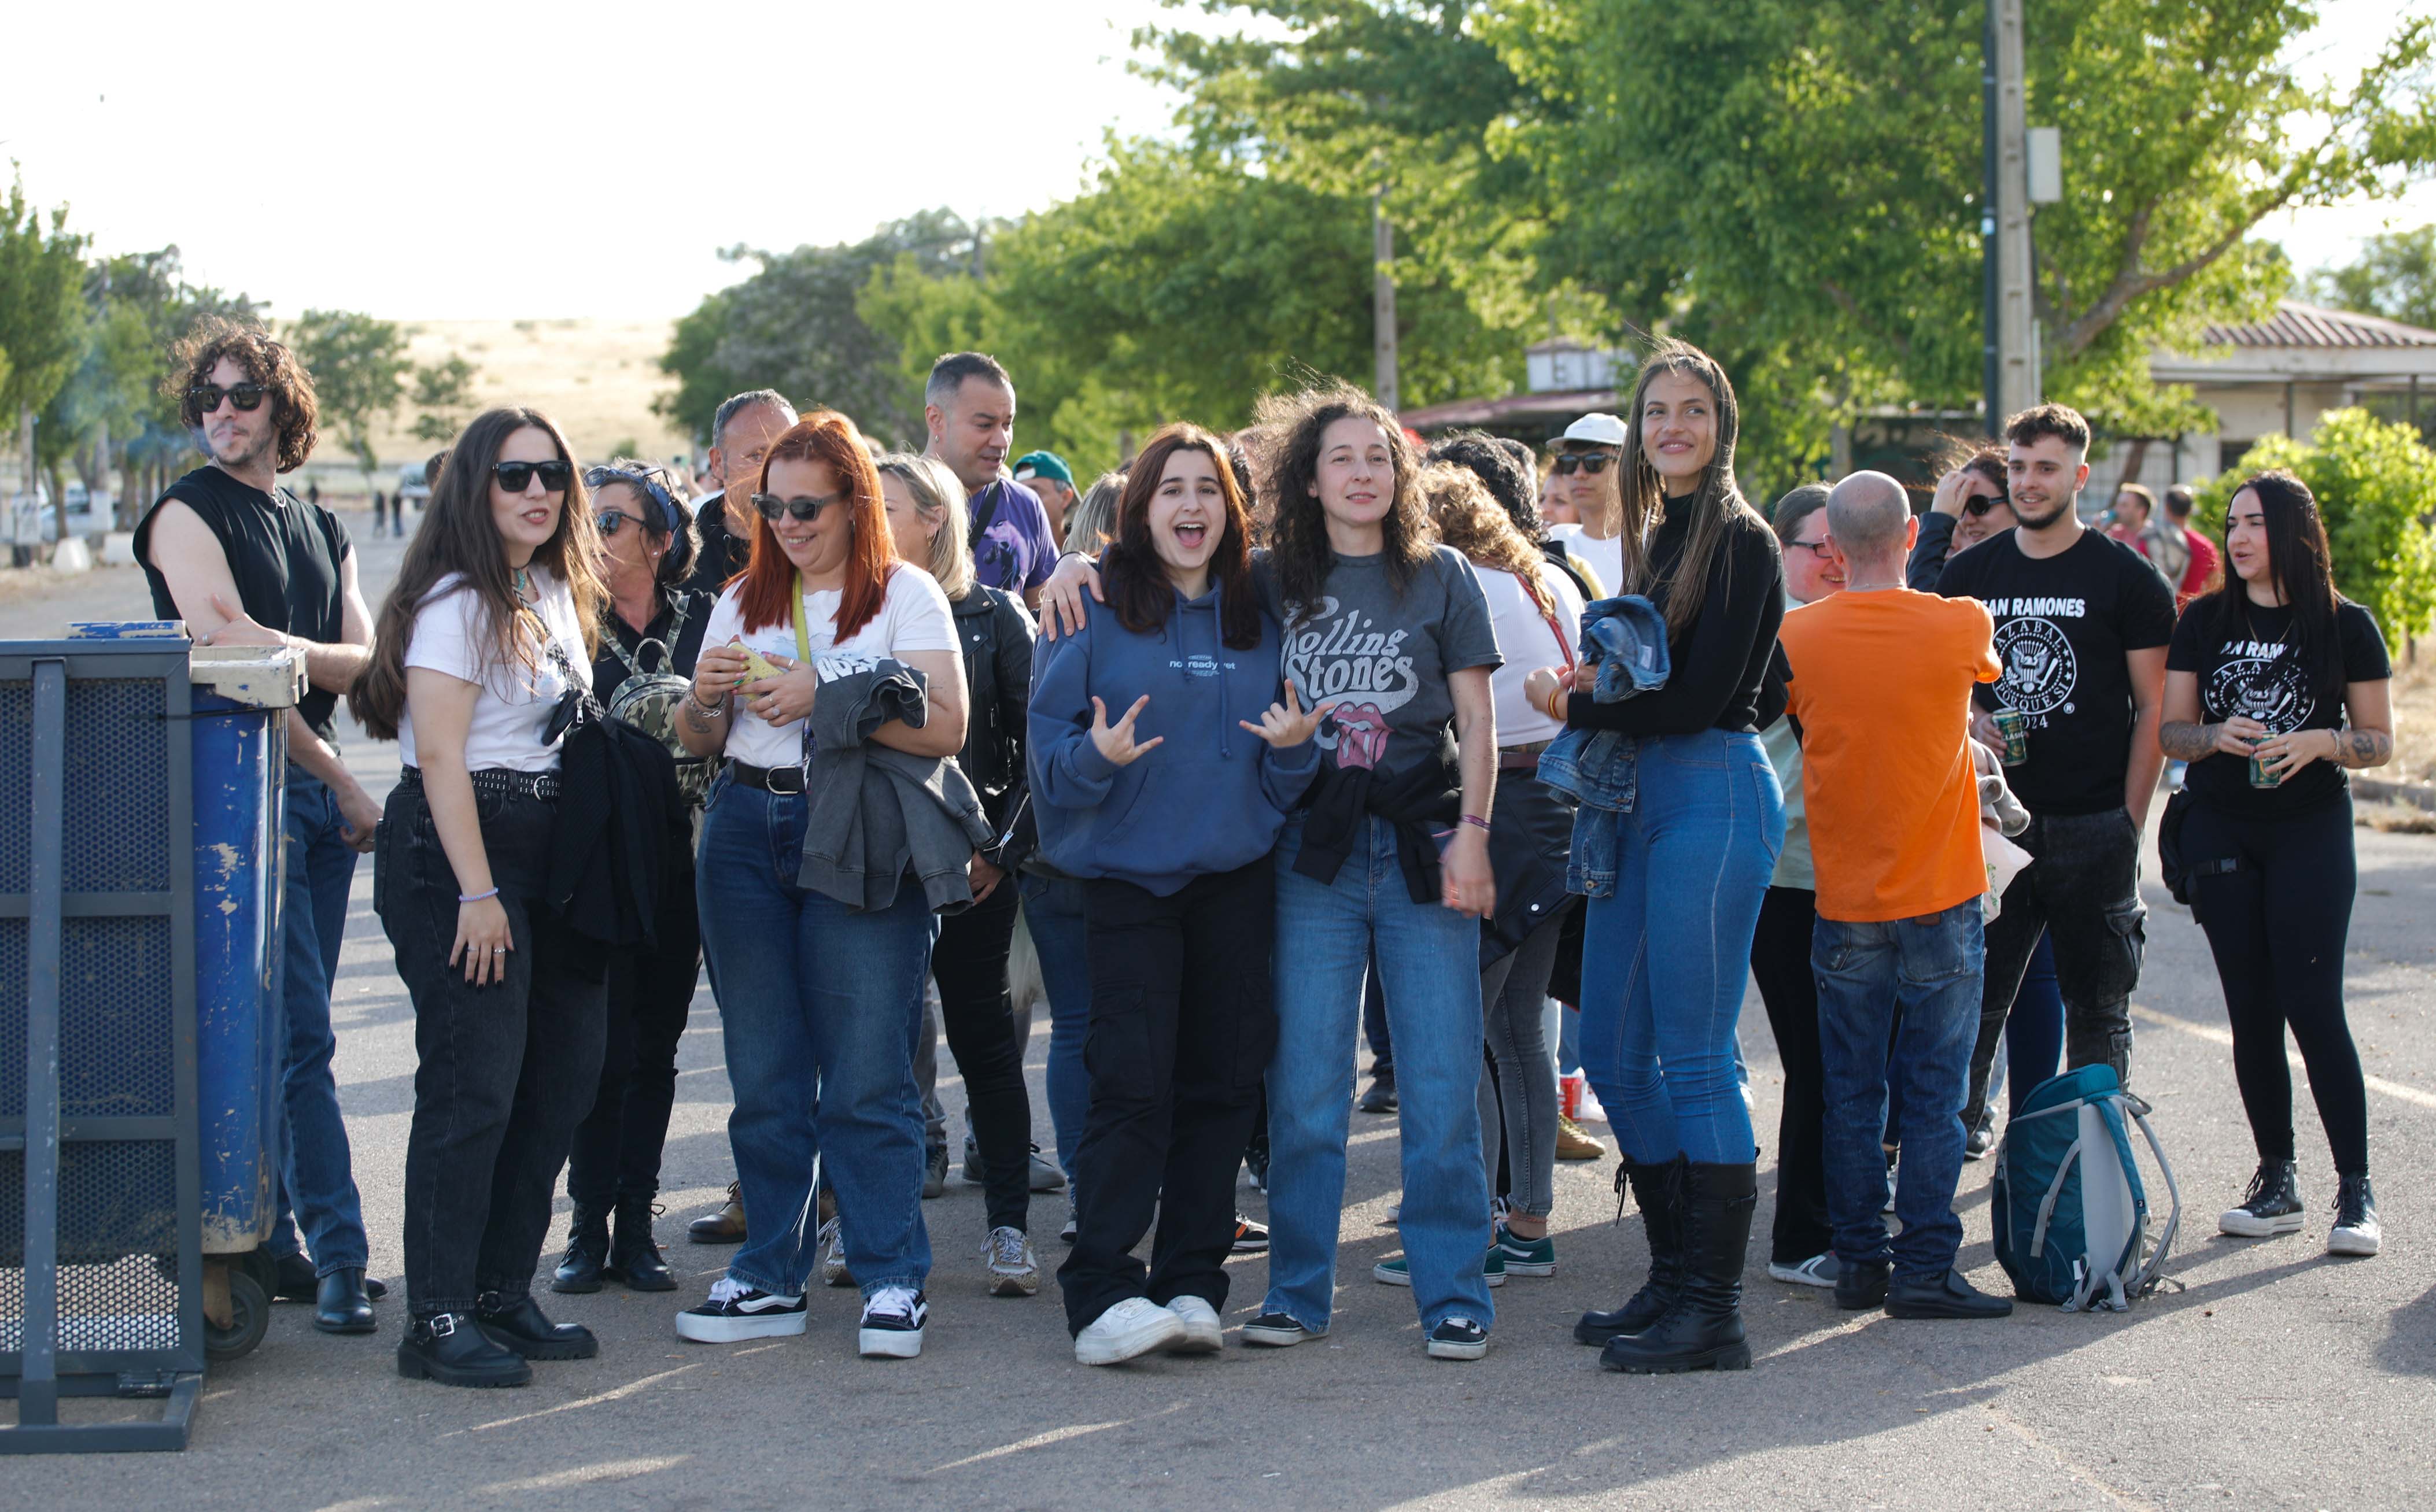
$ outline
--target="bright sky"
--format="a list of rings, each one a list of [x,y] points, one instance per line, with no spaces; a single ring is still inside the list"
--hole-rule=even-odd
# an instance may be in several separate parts
[[[1166,129],[1174,99],[1125,70],[1135,26],[1198,19],[1145,0],[929,0],[739,7],[441,0],[407,7],[257,0],[235,6],[124,2],[20,6],[7,26],[10,67],[0,89],[0,158],[15,159],[37,204],[68,203],[72,222],[110,253],[178,244],[190,278],[267,300],[282,317],[322,305],[404,319],[675,316],[739,273],[715,253],[735,243],[774,248],[857,239],[883,221],[929,206],[1010,216],[1077,192],[1107,130],[1129,135]],[[2436,220],[2436,185],[2419,184],[2404,201],[2281,216],[2265,226],[2304,269],[2350,257],[2359,236]],[[2392,28],[2394,0],[2328,0],[2304,66],[2355,69]],[[243,94],[205,82],[222,69]]]

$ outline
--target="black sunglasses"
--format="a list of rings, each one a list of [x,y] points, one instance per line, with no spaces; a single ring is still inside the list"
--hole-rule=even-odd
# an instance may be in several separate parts
[[[820,497],[800,497],[790,500],[767,494],[751,495],[751,502],[765,520],[775,526],[783,516],[791,515],[798,521],[809,522],[815,520],[824,507],[848,502],[853,497],[849,491]]]
[[[1985,516],[1995,507],[2010,503],[2005,496],[1975,496],[1964,501],[1963,508],[1968,514],[1975,518]]]
[[[524,494],[537,474],[547,494],[559,494],[566,491],[574,474],[571,465],[563,460],[537,462],[520,461],[501,461],[495,464],[493,473],[500,487],[511,495]]]
[[[600,534],[604,538],[614,537],[634,516],[617,511],[601,512],[596,515],[596,525]]]
[[[252,412],[260,408],[269,391],[265,385],[253,382],[245,382],[224,389],[218,385],[206,383],[191,386],[187,391],[187,398],[199,414],[207,416],[217,410],[224,399],[233,404],[237,411]]]
[[[1614,455],[1604,453],[1572,454],[1558,457],[1554,463],[1554,471],[1560,476],[1569,476],[1578,471],[1596,477],[1618,460]]]

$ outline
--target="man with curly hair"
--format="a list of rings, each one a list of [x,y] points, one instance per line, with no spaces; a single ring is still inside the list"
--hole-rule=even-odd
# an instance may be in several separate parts
[[[376,1327],[370,1302],[385,1289],[365,1280],[368,1244],[335,1086],[330,1002],[357,853],[371,851],[381,808],[348,771],[334,744],[335,702],[368,662],[372,627],[347,530],[332,513],[279,485],[278,475],[300,468],[313,448],[318,407],[311,380],[290,351],[255,324],[206,317],[179,346],[169,394],[209,461],[172,483],[139,524],[134,542],[160,617],[183,619],[199,645],[287,647],[300,657],[310,689],[288,715],[286,785],[283,1190],[270,1246],[280,1264],[279,1295],[314,1303],[316,1327],[333,1333],[370,1333]],[[304,1227],[310,1257],[301,1250],[292,1216]]]

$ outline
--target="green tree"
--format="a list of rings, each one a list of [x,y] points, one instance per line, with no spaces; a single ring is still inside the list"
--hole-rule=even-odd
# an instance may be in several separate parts
[[[404,400],[410,365],[406,356],[407,339],[399,324],[352,311],[307,310],[289,325],[286,339],[312,378],[320,408],[322,428],[336,438],[367,475],[376,470],[379,462],[371,443],[372,429],[381,419],[394,414]]]
[[[0,205],[0,416],[16,423],[26,443],[26,485],[30,493],[38,464],[34,455],[35,420],[73,377],[85,345],[83,236],[66,232],[66,207],[56,208],[47,218],[27,201],[20,180]]]
[[[898,345],[864,322],[857,298],[876,269],[908,256],[926,273],[969,264],[975,229],[942,208],[893,222],[861,242],[774,252],[731,248],[722,256],[760,265],[749,278],[709,296],[680,321],[660,367],[678,380],[677,390],[655,403],[657,412],[705,437],[718,403],[736,391],[775,388],[801,406],[829,406],[852,416],[866,432],[886,441],[910,442],[923,435],[921,408],[902,392]]]
[[[2307,444],[2275,435],[2254,443],[2239,464],[2202,487],[2193,517],[2221,542],[2225,507],[2244,478],[2268,468],[2288,468],[2310,486],[2326,528],[2337,586],[2344,595],[2373,611],[2390,642],[2427,634],[2436,617],[2436,538],[2426,522],[2436,510],[2436,455],[2409,426],[2384,422],[2362,408],[2326,412]]]
[[[413,368],[411,381],[411,403],[415,410],[410,431],[418,440],[436,445],[449,444],[471,418],[476,407],[472,384],[478,369],[461,354],[452,354],[445,361]]]
[[[2311,296],[2323,304],[2387,318],[2425,328],[2436,328],[2436,223],[2410,231],[2366,237],[2358,258],[2347,266],[2319,270],[2307,285]]]

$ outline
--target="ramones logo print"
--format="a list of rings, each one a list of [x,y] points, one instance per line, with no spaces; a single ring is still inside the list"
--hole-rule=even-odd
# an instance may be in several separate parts
[[[2222,718],[2243,717],[2257,721],[2271,735],[2282,735],[2302,728],[2315,712],[2315,701],[2308,693],[2301,668],[2291,658],[2280,657],[2240,657],[2221,663],[2209,677],[2204,704]]]
[[[1998,696],[2009,706],[2035,716],[2058,711],[2072,712],[2069,701],[2077,684],[2077,659],[2068,638],[2053,621],[2043,617],[2024,617],[2007,620],[1995,631],[1995,647],[2004,673],[1998,685]]]

